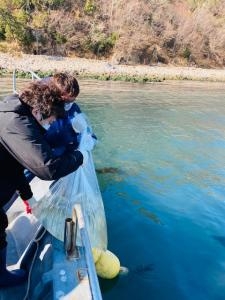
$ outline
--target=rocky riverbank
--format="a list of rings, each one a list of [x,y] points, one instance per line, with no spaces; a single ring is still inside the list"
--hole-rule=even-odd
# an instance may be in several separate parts
[[[218,81],[225,82],[225,69],[205,69],[189,67],[160,66],[126,65],[115,65],[107,61],[101,60],[95,60],[76,58],[36,55],[30,55],[22,54],[18,56],[14,56],[4,53],[0,53],[0,68],[11,71],[15,69],[23,71],[30,71],[46,73],[52,73],[58,71],[67,71],[81,76],[107,80],[111,79],[116,80],[124,80],[131,81],[136,78],[136,81],[151,81],[174,80],[190,80],[213,81]]]

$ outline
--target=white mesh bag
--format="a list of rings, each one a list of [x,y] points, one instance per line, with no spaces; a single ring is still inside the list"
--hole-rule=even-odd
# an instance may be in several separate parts
[[[32,202],[30,203],[33,213],[48,231],[59,240],[63,241],[64,235],[64,226],[66,218],[71,217],[74,204],[78,203],[81,204],[85,222],[85,225],[88,231],[89,236],[92,248],[94,247],[106,250],[107,248],[107,231],[105,215],[103,203],[98,183],[91,152],[88,152],[88,159],[87,163],[76,171],[56,181],[49,182],[34,178],[31,183],[34,196]],[[78,244],[80,244],[79,239],[78,235]]]

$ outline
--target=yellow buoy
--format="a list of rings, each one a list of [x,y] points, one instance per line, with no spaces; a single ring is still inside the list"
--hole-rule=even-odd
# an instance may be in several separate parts
[[[101,250],[97,248],[92,248],[92,252],[94,263],[96,263],[100,257],[100,256],[103,251],[104,250]]]
[[[92,251],[96,269],[96,271],[99,277],[106,279],[111,279],[115,277],[119,274],[120,270],[120,262],[116,255],[114,255],[111,251],[107,250],[105,251],[94,248],[93,247]]]

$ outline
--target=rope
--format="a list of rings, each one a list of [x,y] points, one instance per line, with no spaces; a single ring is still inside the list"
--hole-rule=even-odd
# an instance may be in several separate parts
[[[29,271],[28,276],[28,281],[26,293],[23,299],[24,300],[28,300],[29,298],[29,292],[30,288],[31,276],[32,271],[37,255],[39,247],[39,243],[40,241],[43,237],[47,231],[45,228],[43,232],[40,236],[40,237],[34,239],[33,242],[36,243],[36,250],[34,255],[32,261]],[[44,227],[39,227],[39,231],[42,228]]]

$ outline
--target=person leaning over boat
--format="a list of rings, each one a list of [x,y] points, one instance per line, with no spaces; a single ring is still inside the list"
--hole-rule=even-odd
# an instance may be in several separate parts
[[[47,140],[52,147],[53,152],[57,156],[62,154],[67,148],[73,149],[77,149],[80,139],[82,133],[87,129],[89,134],[91,138],[87,139],[89,146],[92,150],[97,140],[96,135],[92,131],[92,130],[80,108],[75,101],[80,91],[78,82],[75,77],[67,73],[57,73],[50,77],[42,79],[43,83],[55,85],[61,92],[61,97],[65,102],[65,114],[64,118],[60,118],[53,122],[50,126],[45,135]]]
[[[61,155],[67,150],[75,150],[78,148],[81,136],[87,128],[88,132],[85,138],[86,150],[92,150],[97,142],[97,137],[92,131],[91,125],[90,127],[85,116],[78,105],[75,101],[80,91],[79,85],[77,79],[72,75],[68,73],[64,72],[65,73],[60,72],[55,74],[52,76],[41,79],[41,83],[49,85],[50,87],[55,86],[60,92],[62,100],[65,102],[64,106],[65,112],[64,116],[55,120],[55,121],[51,123],[49,127],[45,133],[45,137],[47,141],[52,148],[53,154],[56,157]],[[27,213],[32,213],[32,210],[30,206],[28,201],[24,201],[25,207]],[[26,177],[31,179],[34,176],[27,170],[25,170]]]
[[[64,103],[60,97],[60,92],[54,87],[38,82],[32,82],[17,96],[7,97],[7,103],[3,101],[0,105],[0,163],[1,167],[0,172],[0,287],[11,286],[21,283],[26,279],[26,271],[20,269],[9,272],[6,267],[6,250],[7,246],[6,235],[6,229],[8,225],[8,219],[3,207],[10,199],[17,189],[22,197],[25,201],[32,197],[32,192],[24,175],[25,168],[43,180],[55,180],[67,175],[79,168],[83,164],[87,154],[84,148],[75,151],[68,148],[61,156],[55,157],[51,148],[44,135],[51,122],[64,114]]]

